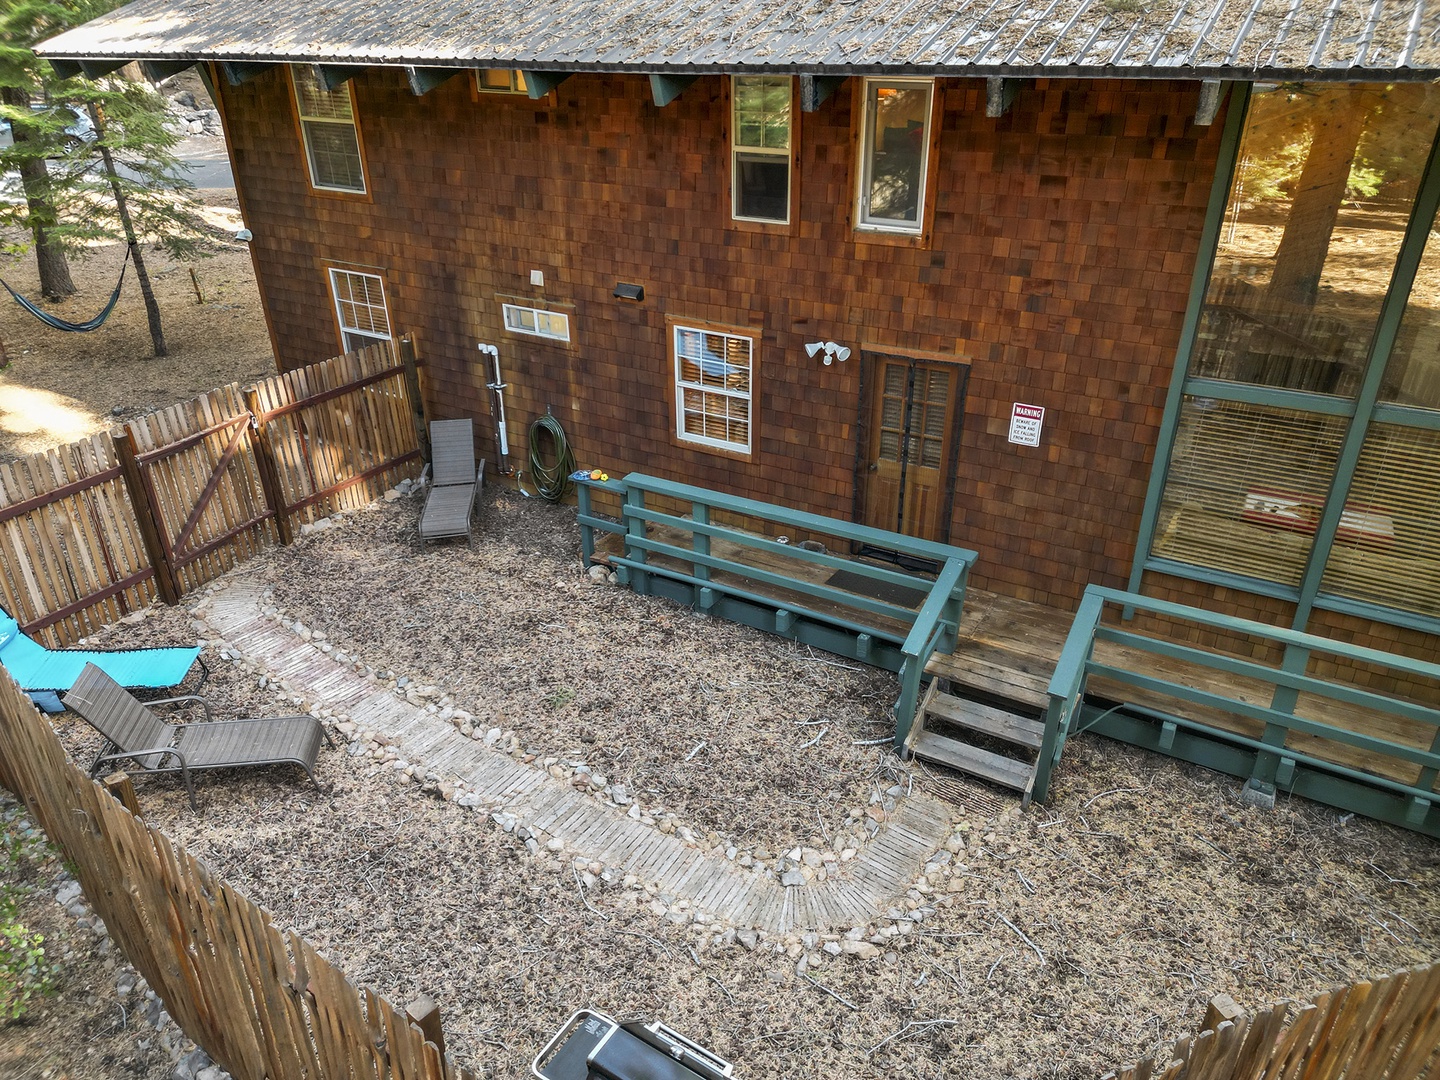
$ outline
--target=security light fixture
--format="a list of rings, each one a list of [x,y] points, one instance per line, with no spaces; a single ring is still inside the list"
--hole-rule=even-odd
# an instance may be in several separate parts
[[[616,298],[631,300],[638,302],[644,300],[645,293],[643,285],[620,282],[615,287],[613,294]]]
[[[843,362],[848,359],[851,354],[850,348],[841,345],[833,341],[805,343],[805,348],[808,356],[812,358],[823,353],[822,363],[826,366],[830,366],[837,360]]]

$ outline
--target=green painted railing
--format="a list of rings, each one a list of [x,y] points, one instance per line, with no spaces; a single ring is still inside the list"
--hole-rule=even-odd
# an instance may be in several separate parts
[[[914,717],[926,665],[934,651],[952,652],[962,612],[968,574],[977,552],[633,472],[621,479],[577,481],[582,552],[587,567],[594,559],[596,530],[624,536],[624,553],[608,557],[619,578],[639,594],[663,596],[705,612],[771,632],[898,673],[902,689],[895,707],[897,747],[903,743]],[[875,582],[918,590],[926,596],[917,609],[861,595],[807,577],[719,556],[712,551],[713,539],[784,559],[791,565],[849,571]],[[881,548],[940,567],[933,579],[777,539],[792,533],[815,535],[848,549],[853,545]],[[670,543],[646,532],[649,526],[669,527],[688,535],[687,543]],[[616,516],[598,515],[593,500],[602,493],[618,501]],[[759,532],[716,523],[715,516],[739,517],[759,524]],[[646,506],[647,497],[688,508],[688,512],[666,513]],[[654,556],[668,557],[669,563],[656,562]]]
[[[1306,673],[1314,656],[1376,668],[1425,687],[1440,688],[1440,666],[1327,638],[1196,609],[1127,592],[1091,586],[1085,591],[1050,684],[1045,733],[1037,766],[1033,797],[1044,800],[1068,736],[1089,730],[1240,777],[1259,792],[1273,795],[1276,788],[1440,838],[1440,711],[1412,701]],[[1106,605],[1273,643],[1284,657],[1278,667],[1112,626],[1103,622]],[[1096,642],[1113,643],[1146,656],[1192,664],[1217,673],[1267,684],[1272,694],[1268,706],[1242,700],[1213,687],[1201,688],[1163,678],[1136,661],[1124,667],[1095,660]],[[1261,724],[1259,738],[1246,736],[1200,721],[1136,704],[1086,701],[1087,683],[1091,675],[1206,709],[1217,709]],[[1294,714],[1301,693],[1406,721],[1430,733],[1424,748]],[[1415,770],[1415,780],[1408,783],[1323,759],[1293,744],[1290,734],[1327,740],[1379,755]]]

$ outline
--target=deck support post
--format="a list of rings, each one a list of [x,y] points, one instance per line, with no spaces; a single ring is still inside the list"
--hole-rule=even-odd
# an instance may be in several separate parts
[[[692,548],[697,555],[711,556],[711,539],[708,533],[697,530],[692,535]],[[692,518],[697,524],[710,525],[710,507],[702,503],[692,503]],[[692,575],[699,580],[710,581],[710,566],[697,560],[691,564]]]
[[[645,572],[643,565],[646,561],[646,553],[642,545],[629,543],[631,536],[644,540],[647,526],[639,511],[643,511],[645,504],[645,493],[627,484],[623,498],[622,515],[626,525],[625,558],[638,566],[633,567],[634,572],[630,576],[630,587],[639,595],[650,595],[650,575]]]
[[[794,613],[784,608],[776,609],[775,618],[775,633],[788,636],[795,625],[796,617]]]

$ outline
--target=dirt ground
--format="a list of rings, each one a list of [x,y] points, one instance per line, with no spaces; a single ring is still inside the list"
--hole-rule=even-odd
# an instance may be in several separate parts
[[[101,329],[88,333],[60,332],[43,324],[2,293],[0,302],[0,462],[74,441],[139,415],[237,380],[243,383],[274,372],[271,349],[248,251],[243,244],[217,242],[210,257],[181,263],[155,248],[145,248],[146,263],[153,281],[170,356],[154,358],[144,306],[132,266],[128,271],[119,304]],[[89,319],[107,303],[125,254],[121,245],[104,245],[69,265],[79,292],[61,303],[41,305],[54,314],[71,322]],[[233,235],[241,223],[233,188],[200,192],[208,220],[225,235]],[[36,301],[40,292],[33,253],[0,258],[0,276],[24,296]],[[204,303],[197,302],[196,281]]]
[[[195,815],[177,783],[141,783],[140,801],[152,820],[332,958],[352,978],[403,1004],[423,992],[440,1002],[452,1052],[488,1077],[518,1077],[549,1034],[577,1007],[663,1020],[735,1062],[739,1077],[951,1076],[1092,1078],[1191,1032],[1216,992],[1253,1007],[1434,958],[1440,931],[1440,861],[1433,841],[1294,799],[1267,813],[1240,804],[1235,781],[1096,738],[1070,743],[1049,806],[991,816],[955,809],[954,851],[927,893],[913,892],[865,931],[881,944],[871,960],[826,951],[838,934],[744,941],[716,926],[654,914],[651,893],[616,880],[581,881],[581,868],[542,850],[535,856],[483,816],[443,801],[342,747],[321,753],[322,794],[290,772],[203,779]],[[415,540],[416,499],[377,504],[246,568],[270,584],[287,615],[324,632],[333,647],[387,675],[445,687],[469,708],[514,730],[529,751],[591,761],[694,828],[701,846],[775,847],[834,838],[848,806],[911,768],[862,743],[897,690],[893,676],[832,666],[834,659],[587,579],[580,570],[572,512],[490,490],[470,543],[421,548]],[[222,717],[290,712],[293,702],[211,642],[211,693]],[[182,607],[100,634],[104,643],[176,643],[197,633]],[[77,760],[93,752],[94,737],[76,722],[59,722]],[[830,719],[833,733],[810,748],[804,720]],[[901,932],[910,899],[935,912]],[[684,759],[702,741],[715,749]]]

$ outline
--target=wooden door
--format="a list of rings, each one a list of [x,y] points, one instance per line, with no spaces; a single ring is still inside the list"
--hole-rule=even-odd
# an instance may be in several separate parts
[[[865,459],[863,522],[868,525],[920,538],[943,541],[948,538],[955,455],[968,366],[880,355],[874,357],[869,397],[869,419]]]

